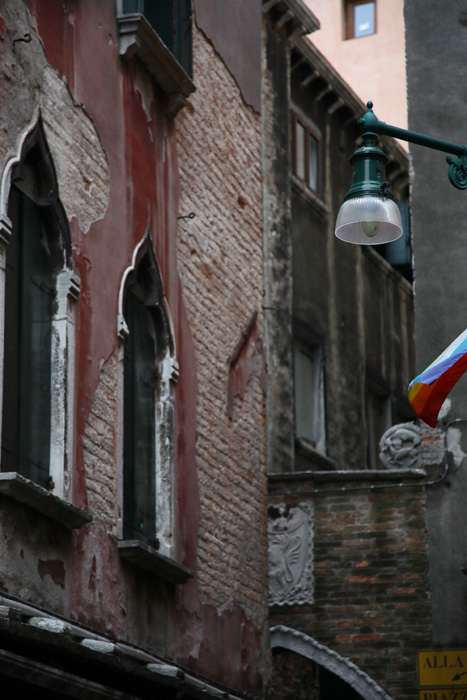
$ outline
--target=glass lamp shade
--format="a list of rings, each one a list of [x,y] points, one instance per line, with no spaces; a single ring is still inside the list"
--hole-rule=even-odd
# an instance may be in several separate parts
[[[402,223],[400,213],[395,200],[377,195],[365,195],[346,199],[340,209],[336,223],[335,236],[348,243],[364,245],[374,245],[386,243],[396,240],[402,235]]]

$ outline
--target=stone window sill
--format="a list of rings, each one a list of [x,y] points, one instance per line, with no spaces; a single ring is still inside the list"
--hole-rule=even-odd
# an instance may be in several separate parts
[[[335,467],[333,460],[332,460],[324,454],[315,449],[304,440],[296,437],[295,441],[295,445],[297,452],[305,457],[315,464],[320,470],[331,470]]]
[[[138,13],[119,15],[117,20],[119,35],[119,54],[126,61],[131,61],[135,56],[144,64],[159,86],[168,95],[168,110],[169,116],[174,117],[185,106],[187,97],[196,89],[194,84],[170,51],[142,14]]]
[[[170,558],[159,553],[156,549],[137,540],[118,540],[117,545],[122,559],[139,568],[150,572],[162,578],[171,583],[177,584],[184,583],[194,576],[194,572],[190,569]]]
[[[302,181],[296,175],[292,174],[292,183],[293,189],[305,199],[315,210],[321,217],[325,217],[330,214],[330,210],[318,194],[317,194],[312,190]]]
[[[268,485],[269,497],[283,496],[284,492],[288,494],[315,494],[321,491],[330,493],[334,488],[337,494],[347,490],[363,489],[370,492],[374,488],[382,486],[389,488],[397,488],[407,484],[412,484],[418,481],[421,486],[428,473],[423,469],[415,468],[400,470],[389,470],[385,469],[373,470],[316,471],[277,473],[268,475]]]
[[[38,512],[43,514],[59,523],[68,529],[77,529],[93,519],[91,514],[51,493],[42,487],[16,472],[5,472],[0,474],[0,494],[26,505]]]

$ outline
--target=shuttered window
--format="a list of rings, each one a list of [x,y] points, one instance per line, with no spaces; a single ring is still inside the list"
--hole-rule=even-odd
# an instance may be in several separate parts
[[[9,216],[13,225],[13,233],[7,250],[5,292],[5,344],[3,390],[2,445],[2,471],[15,471],[43,486],[48,488],[51,427],[50,423],[51,389],[51,341],[55,280],[46,232],[38,207],[24,194],[12,186],[9,205]]]
[[[142,302],[139,287],[130,287],[126,293],[124,313],[129,332],[124,345],[124,530],[123,535],[125,539],[140,540],[154,546],[156,542],[155,507],[155,455],[157,374],[156,355],[156,337],[154,324],[150,309]]]

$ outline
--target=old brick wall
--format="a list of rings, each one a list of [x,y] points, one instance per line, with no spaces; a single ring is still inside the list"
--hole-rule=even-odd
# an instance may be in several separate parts
[[[260,144],[260,116],[244,103],[234,79],[203,34],[198,29],[194,34],[194,73],[197,90],[178,119],[178,145],[181,188],[179,215],[195,212],[195,219],[179,221],[177,240],[179,267],[195,347],[198,377],[196,453],[201,505],[198,556],[198,575],[202,598],[217,609],[239,605],[261,626],[265,623],[266,547],[265,407],[262,380],[262,254]],[[242,388],[233,397],[233,410],[228,414],[229,376],[241,364]]]
[[[194,343],[197,377],[196,460],[200,504],[197,558],[197,580],[204,616],[212,621],[211,631],[196,622],[192,639],[185,637],[186,653],[219,665],[230,655],[254,684],[259,674],[266,678],[269,674],[267,583],[265,412],[263,350],[261,143],[260,115],[245,103],[235,80],[202,32],[194,27],[194,78],[197,89],[185,109],[177,118],[178,158],[180,173],[179,216],[195,213],[195,219],[179,219],[177,235],[178,267],[183,286],[188,319]],[[221,628],[230,630],[230,648],[224,648]]]
[[[312,605],[273,607],[272,623],[300,630],[354,663],[393,697],[406,700],[415,697],[417,684],[416,665],[417,651],[430,646],[431,626],[427,540],[425,516],[426,494],[421,485],[396,487],[387,482],[384,488],[368,488],[377,485],[369,480],[358,482],[338,482],[335,477],[333,484],[315,483],[317,493],[313,495],[314,523],[314,546],[313,551],[314,585]],[[298,503],[310,498],[304,493],[293,497]]]

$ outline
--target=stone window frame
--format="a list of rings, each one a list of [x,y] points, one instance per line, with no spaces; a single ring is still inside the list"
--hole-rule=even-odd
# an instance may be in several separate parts
[[[123,14],[123,0],[116,0],[117,19],[119,46],[119,54],[123,61],[130,62],[136,58],[143,64],[167,97],[167,115],[173,119],[186,105],[186,101],[196,88],[191,78],[161,39],[142,13]]]
[[[51,406],[50,455],[49,466],[50,486],[49,491],[22,476],[19,472],[0,472],[0,493],[28,506],[46,515],[70,529],[78,528],[92,519],[90,514],[71,503],[75,425],[75,408],[74,404],[76,329],[80,283],[79,274],[72,268],[71,251],[64,251],[64,264],[56,279],[56,308],[52,319],[51,374]],[[38,130],[45,148],[47,144],[39,109],[18,139],[16,152],[8,157],[0,178],[0,443],[2,430],[4,349],[5,335],[5,288],[7,247],[12,234],[12,223],[8,216],[8,206],[14,170],[24,158],[28,139]],[[51,176],[54,181],[53,204],[62,225],[67,227],[66,215],[60,202],[53,160],[46,147]]]
[[[368,470],[376,470],[384,468],[379,458],[379,445],[382,435],[397,422],[395,419],[393,408],[393,393],[390,384],[384,379],[380,373],[367,365],[365,375],[365,421],[367,448],[366,450]]]
[[[185,72],[191,79],[193,72],[193,25],[194,13],[193,0],[173,0],[158,7],[154,0],[118,0],[118,15],[143,15]]]
[[[323,147],[321,134],[319,130],[313,123],[298,107],[294,105],[291,110],[291,132],[292,164],[292,174],[295,179],[311,193],[322,200],[322,183],[323,179],[322,174],[322,151]],[[297,161],[297,127],[298,123],[305,130],[304,153],[304,174],[303,178],[298,172]],[[316,154],[316,167],[317,171],[316,184],[315,188],[310,182],[310,150],[309,146],[311,137],[315,140],[317,145]]]
[[[327,433],[328,433],[327,418],[326,387],[326,349],[325,338],[306,323],[295,317],[293,321],[294,365],[294,430],[296,454],[310,462],[320,469],[332,469],[334,465],[332,461],[328,456]],[[299,345],[310,348],[311,352],[318,353],[319,369],[318,390],[321,394],[318,398],[320,406],[319,429],[322,434],[323,447],[315,446],[298,434],[297,430],[295,380],[295,348]]]
[[[172,583],[183,583],[193,576],[193,572],[176,560],[177,550],[175,531],[176,452],[175,447],[175,419],[176,387],[179,371],[176,355],[175,335],[169,307],[163,289],[162,280],[152,240],[149,224],[144,235],[133,251],[131,263],[125,270],[121,279],[118,299],[117,332],[118,339],[117,386],[118,423],[117,468],[118,479],[117,498],[118,502],[117,543],[121,557],[134,566],[151,572]],[[139,540],[129,540],[124,538],[124,357],[124,343],[129,331],[124,315],[125,294],[129,279],[137,269],[140,261],[147,253],[150,257],[154,274],[158,279],[161,292],[157,302],[167,322],[168,336],[163,357],[159,361],[159,380],[156,399],[155,436],[155,516],[157,549]]]

